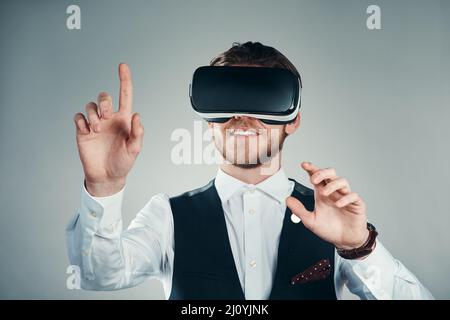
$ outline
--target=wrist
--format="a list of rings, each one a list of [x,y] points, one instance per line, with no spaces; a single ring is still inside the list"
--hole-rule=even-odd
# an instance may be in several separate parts
[[[360,247],[364,245],[369,237],[370,233],[370,231],[366,228],[365,228],[359,241],[354,241],[351,245],[335,244],[334,244],[337,249],[344,250],[352,250]]]
[[[338,254],[343,258],[352,260],[355,259],[361,259],[365,257],[371,253],[374,249],[376,245],[376,238],[378,233],[375,227],[371,224],[367,222],[367,228],[369,233],[367,238],[365,242],[360,246],[355,248],[349,249],[342,248],[336,247]]]
[[[126,180],[124,177],[123,179],[111,180],[106,181],[102,182],[96,182],[85,179],[84,184],[86,189],[91,196],[96,197],[105,197],[110,196],[117,193],[124,188]]]

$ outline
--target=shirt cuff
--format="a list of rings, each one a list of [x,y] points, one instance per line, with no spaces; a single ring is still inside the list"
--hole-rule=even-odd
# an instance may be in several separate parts
[[[80,220],[85,225],[97,225],[101,228],[113,230],[115,225],[121,220],[123,197],[125,186],[118,192],[110,196],[102,197],[95,197],[89,194],[83,181],[81,193]]]
[[[348,263],[351,265],[351,269],[375,298],[381,300],[392,299],[396,266],[395,260],[378,239],[377,239],[375,248],[366,258],[359,260],[351,260],[343,259],[344,263]]]

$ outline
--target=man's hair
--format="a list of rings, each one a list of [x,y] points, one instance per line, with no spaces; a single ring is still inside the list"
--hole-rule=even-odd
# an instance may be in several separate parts
[[[210,65],[213,66],[224,66],[238,64],[259,65],[265,67],[272,67],[288,69],[292,72],[299,78],[300,84],[302,87],[302,83],[300,74],[294,65],[281,53],[276,49],[272,47],[264,45],[259,42],[253,42],[249,41],[243,44],[236,42],[233,43],[231,48],[211,60]]]

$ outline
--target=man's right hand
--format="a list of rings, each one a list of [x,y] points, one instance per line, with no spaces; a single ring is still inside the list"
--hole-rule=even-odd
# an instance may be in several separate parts
[[[74,117],[76,128],[76,137],[78,149],[85,176],[85,185],[89,193],[93,196],[106,196],[111,195],[119,191],[124,187],[127,175],[133,165],[142,146],[144,130],[137,113],[132,114],[132,82],[129,67],[125,64],[119,64],[120,87],[119,106],[117,113],[113,111],[112,99],[110,95],[104,92],[100,93],[96,103],[91,102],[86,105],[86,112],[87,118],[81,113],[77,113]]]

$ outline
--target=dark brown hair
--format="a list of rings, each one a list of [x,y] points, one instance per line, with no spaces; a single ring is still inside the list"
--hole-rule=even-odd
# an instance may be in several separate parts
[[[294,73],[299,78],[301,87],[302,83],[300,74],[294,65],[281,53],[276,49],[272,47],[264,45],[259,42],[253,42],[249,41],[243,44],[236,42],[233,43],[231,48],[211,60],[210,65],[213,66],[224,66],[238,64],[259,65],[265,67],[275,67],[287,69]]]

